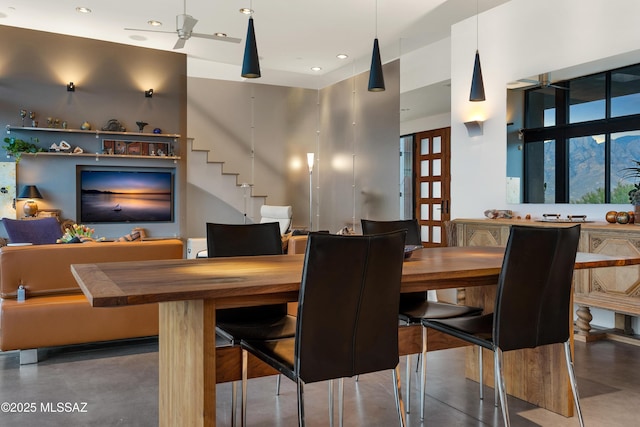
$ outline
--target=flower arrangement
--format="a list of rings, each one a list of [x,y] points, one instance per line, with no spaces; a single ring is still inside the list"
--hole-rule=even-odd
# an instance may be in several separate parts
[[[57,239],[57,243],[71,243],[93,241],[102,241],[106,238],[95,238],[94,236],[95,230],[86,226],[82,224],[75,224],[74,224],[66,228],[64,235],[59,239]]]

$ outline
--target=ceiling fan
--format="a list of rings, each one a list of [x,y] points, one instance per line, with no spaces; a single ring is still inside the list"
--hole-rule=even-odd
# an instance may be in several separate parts
[[[538,80],[526,79],[519,79],[518,82],[529,84],[533,84],[533,86],[526,86],[526,89],[547,88],[552,88],[564,90],[568,90],[570,88],[554,84],[550,81],[549,77],[549,73],[544,73],[538,75]]]
[[[125,30],[164,33],[177,33],[178,39],[173,49],[180,49],[184,47],[187,40],[193,37],[202,38],[235,43],[238,43],[242,40],[238,38],[229,37],[225,34],[221,33],[210,34],[198,33],[194,33],[193,29],[198,20],[194,18],[186,13],[186,0],[184,2],[184,13],[176,16],[176,31],[166,31],[146,29],[125,28]]]

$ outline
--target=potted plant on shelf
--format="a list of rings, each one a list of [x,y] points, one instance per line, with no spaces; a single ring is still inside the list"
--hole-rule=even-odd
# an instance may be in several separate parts
[[[4,139],[5,144],[3,148],[6,150],[8,156],[14,156],[16,162],[17,164],[20,160],[22,153],[35,153],[45,151],[35,143],[37,143],[39,138],[33,138],[31,143],[18,138],[10,137],[4,138]]]

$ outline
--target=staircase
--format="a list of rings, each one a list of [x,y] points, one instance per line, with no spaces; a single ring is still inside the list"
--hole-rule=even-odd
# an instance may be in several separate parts
[[[266,196],[252,195],[253,189],[249,184],[238,182],[239,173],[224,172],[224,162],[208,161],[209,150],[193,148],[193,138],[187,138],[188,159],[187,176],[187,182],[218,198],[232,207],[242,214],[246,214],[250,223],[260,222],[260,208],[266,201]]]

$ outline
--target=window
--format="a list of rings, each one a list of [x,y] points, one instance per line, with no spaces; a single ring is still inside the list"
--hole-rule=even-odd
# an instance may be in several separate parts
[[[637,165],[633,160],[640,160],[640,64],[578,78],[541,88],[531,89],[525,92],[524,167],[524,203],[629,203],[628,192],[636,180],[625,175],[625,168]]]

